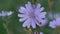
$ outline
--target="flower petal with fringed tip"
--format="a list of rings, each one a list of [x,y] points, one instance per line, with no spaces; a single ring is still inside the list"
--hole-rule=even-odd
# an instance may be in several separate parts
[[[46,24],[48,22],[45,21],[46,19],[45,20],[46,12],[43,12],[44,8],[43,6],[42,8],[40,4],[35,5],[37,6],[31,4],[29,1],[26,5],[25,3],[25,7],[20,7],[19,10],[20,14],[18,14],[18,17],[20,17],[19,21],[22,22],[24,22],[22,26],[25,27],[30,28],[31,25],[33,27],[31,28],[36,28],[36,25],[40,26],[40,27]],[[41,23],[41,24],[38,23],[42,22]],[[44,18],[44,19],[43,20],[43,18]]]

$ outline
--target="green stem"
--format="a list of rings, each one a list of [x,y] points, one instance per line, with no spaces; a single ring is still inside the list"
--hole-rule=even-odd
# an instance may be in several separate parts
[[[6,31],[7,29],[7,34],[9,34],[9,31],[7,27]]]
[[[30,34],[33,34],[31,27],[29,30]]]
[[[8,25],[8,17],[7,16],[5,17],[4,18],[6,22],[5,27],[6,25],[6,28],[7,34],[9,34]]]
[[[54,3],[53,0],[48,0],[48,4],[49,6],[50,12],[53,18],[54,18],[53,7]]]

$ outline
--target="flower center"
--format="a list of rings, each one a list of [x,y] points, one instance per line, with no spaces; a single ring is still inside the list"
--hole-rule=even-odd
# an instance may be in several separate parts
[[[35,18],[35,14],[33,12],[29,14],[30,19],[31,18]]]

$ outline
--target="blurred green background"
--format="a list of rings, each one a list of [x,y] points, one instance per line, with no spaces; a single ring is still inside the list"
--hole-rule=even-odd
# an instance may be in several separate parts
[[[20,6],[23,6],[29,1],[33,4],[38,3],[40,3],[44,8],[45,6],[45,11],[47,12],[51,11],[49,12],[52,12],[52,14],[57,12],[58,14],[60,11],[60,0],[35,0],[37,1],[34,0],[0,0],[0,13],[2,10],[7,11],[13,11],[14,13],[10,19],[7,21],[11,21],[10,22],[8,25],[9,33],[12,34],[29,34],[29,32],[25,32],[23,26],[22,28],[22,24],[23,23],[19,22],[19,19],[17,15],[19,13],[18,10]],[[3,25],[3,21],[4,22],[0,16],[0,34],[7,34],[7,32]],[[51,29],[50,26],[49,28],[47,24],[46,27],[41,30],[43,32],[46,34],[52,34],[53,31],[54,33],[54,29]],[[50,5],[51,4],[53,5]]]

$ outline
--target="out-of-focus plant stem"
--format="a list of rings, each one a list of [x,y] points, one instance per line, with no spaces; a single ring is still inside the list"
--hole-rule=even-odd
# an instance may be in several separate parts
[[[7,33],[8,34],[12,34],[8,28],[8,25],[10,22],[8,19],[7,15],[6,17],[3,17],[3,19],[6,23],[3,22],[3,27],[6,29]]]
[[[5,30],[6,28],[7,34],[8,34],[8,28],[6,24],[5,25],[3,21],[3,26]]]
[[[53,12],[54,1],[52,0],[48,0],[48,4],[50,11],[50,12],[52,16],[53,17],[54,17]]]
[[[54,10],[53,9],[54,1],[52,0],[48,0],[48,3],[50,11]]]
[[[29,30],[30,34],[33,34],[32,29],[30,27]]]
[[[3,19],[5,19],[6,25],[5,23],[7,34],[9,34],[8,27],[8,21],[7,16]]]

